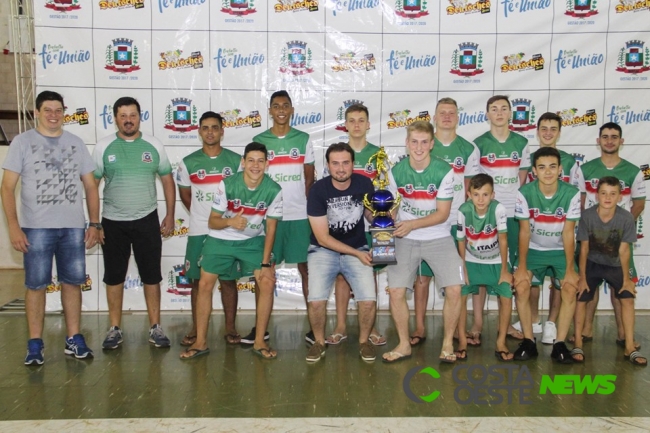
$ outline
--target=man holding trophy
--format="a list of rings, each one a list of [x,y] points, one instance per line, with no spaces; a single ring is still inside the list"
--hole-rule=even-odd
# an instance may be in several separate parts
[[[456,360],[453,347],[453,333],[457,326],[460,313],[461,287],[464,283],[463,266],[450,233],[450,223],[448,219],[454,194],[454,173],[448,163],[430,156],[434,141],[434,130],[430,122],[416,121],[407,127],[406,148],[409,156],[393,166],[389,174],[389,190],[394,197],[401,196],[401,203],[396,213],[395,236],[395,256],[397,263],[387,267],[391,314],[398,333],[399,343],[393,350],[383,355],[383,362],[391,363],[410,358],[411,348],[408,330],[409,309],[406,300],[406,289],[413,287],[419,265],[423,259],[432,269],[436,276],[437,284],[445,288],[445,298],[443,310],[444,335],[440,361],[453,364]]]

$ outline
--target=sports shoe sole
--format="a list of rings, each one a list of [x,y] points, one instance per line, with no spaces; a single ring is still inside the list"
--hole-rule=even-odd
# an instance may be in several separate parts
[[[157,344],[154,340],[150,338],[148,341],[152,344],[157,348],[167,348],[171,347],[171,344],[169,343],[161,344]]]
[[[66,348],[65,350],[64,348],[64,354],[73,356],[77,359],[84,359],[90,357],[92,358],[93,356],[91,352],[89,352],[83,355],[78,355],[73,351]]]
[[[103,342],[102,347],[102,348],[106,350],[113,350],[119,348],[123,341],[121,338],[114,346],[109,346],[104,344]]]
[[[26,361],[25,360],[24,365],[30,366],[37,365],[42,365],[44,364],[44,360],[39,360],[35,359],[28,362]]]

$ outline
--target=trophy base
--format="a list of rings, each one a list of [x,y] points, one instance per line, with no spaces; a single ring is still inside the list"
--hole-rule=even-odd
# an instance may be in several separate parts
[[[390,228],[370,228],[370,231],[372,240],[372,244],[370,249],[373,257],[372,262],[374,264],[396,264],[397,262],[395,254],[395,238],[393,234],[396,228],[392,227]]]

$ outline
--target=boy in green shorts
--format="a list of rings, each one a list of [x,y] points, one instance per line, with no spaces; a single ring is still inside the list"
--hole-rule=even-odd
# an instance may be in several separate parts
[[[532,277],[542,281],[550,270],[552,276],[560,280],[562,301],[559,314],[557,338],[551,357],[561,363],[574,362],[564,342],[575,310],[578,279],[574,256],[575,250],[574,228],[580,217],[580,194],[577,188],[559,180],[559,174],[562,170],[560,154],[557,149],[550,147],[542,147],[533,154],[533,169],[537,179],[520,188],[515,205],[515,216],[520,223],[519,242],[519,254],[515,263],[514,281],[517,299],[517,309],[525,338],[515,352],[514,360],[527,360],[538,355],[533,333],[531,311],[529,301]]]
[[[188,359],[209,353],[207,342],[207,332],[212,306],[212,294],[214,286],[219,276],[231,272],[234,262],[239,260],[243,275],[254,275],[256,282],[256,331],[253,346],[253,352],[267,359],[275,358],[278,354],[266,343],[265,336],[273,305],[273,291],[275,283],[275,274],[271,256],[278,221],[282,216],[282,191],[280,186],[264,173],[268,164],[268,155],[266,147],[259,143],[252,142],[246,146],[242,160],[243,171],[224,179],[215,196],[208,224],[210,230],[204,244],[199,264],[201,271],[196,307],[197,334],[195,342],[180,355],[181,359]],[[266,220],[266,235],[265,233],[264,220]]]
[[[479,286],[486,286],[488,293],[499,296],[499,329],[496,345],[495,356],[501,361],[513,361],[513,356],[506,346],[506,337],[511,318],[512,304],[512,276],[508,262],[507,212],[504,206],[494,199],[494,184],[491,176],[481,173],[471,179],[468,186],[468,196],[470,201],[463,203],[458,210],[458,223],[456,233],[459,253],[463,261],[466,285],[462,286],[461,295],[461,313],[458,326],[459,344],[455,356],[460,360],[467,359],[467,337],[465,331],[467,316],[467,296],[479,293]]]

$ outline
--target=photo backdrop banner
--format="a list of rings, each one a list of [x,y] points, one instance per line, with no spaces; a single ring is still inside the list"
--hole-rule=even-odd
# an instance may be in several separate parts
[[[471,141],[488,129],[485,101],[494,94],[509,94],[513,107],[512,131],[524,135],[536,150],[535,124],[538,117],[546,111],[557,112],[564,118],[560,146],[581,163],[600,156],[596,143],[599,125],[613,120],[623,127],[625,142],[621,155],[641,167],[647,167],[650,112],[650,32],[648,28],[649,2],[630,0],[451,0],[447,1],[413,0],[35,0],[37,90],[52,89],[63,94],[66,104],[65,128],[83,138],[91,151],[97,140],[116,131],[111,106],[119,96],[135,96],[142,106],[141,129],[163,141],[173,165],[200,146],[197,120],[206,109],[218,112],[225,117],[225,146],[239,152],[256,135],[272,125],[267,112],[270,94],[282,88],[291,93],[295,110],[291,125],[310,134],[316,151],[316,169],[320,178],[323,172],[324,150],[332,143],[347,139],[342,115],[348,105],[359,102],[369,107],[371,128],[367,137],[371,143],[384,146],[393,160],[404,154],[405,126],[416,120],[432,121],[437,99],[450,96],[458,101],[460,118],[458,133]],[[188,284],[182,273],[189,216],[179,200],[176,210],[176,229],[172,238],[165,240],[163,255],[163,310],[189,308]],[[639,278],[637,308],[650,308],[650,248],[642,215],[639,221],[634,256]],[[88,251],[88,289],[83,296],[85,310],[106,310],[101,249]],[[304,309],[299,276],[294,266],[279,267],[275,308]],[[146,308],[136,265],[131,263],[125,289],[125,307],[136,310]],[[255,308],[249,282],[241,281],[241,308]],[[379,308],[388,309],[385,273],[379,273]],[[55,274],[47,305],[50,310],[61,309]],[[441,310],[443,295],[435,286],[429,307]],[[164,198],[159,184],[160,211],[164,216]],[[604,307],[611,308],[607,296],[603,296]],[[220,307],[219,296],[215,296],[214,307]],[[544,295],[544,308],[548,308],[548,296]],[[497,307],[492,298],[488,308]]]

